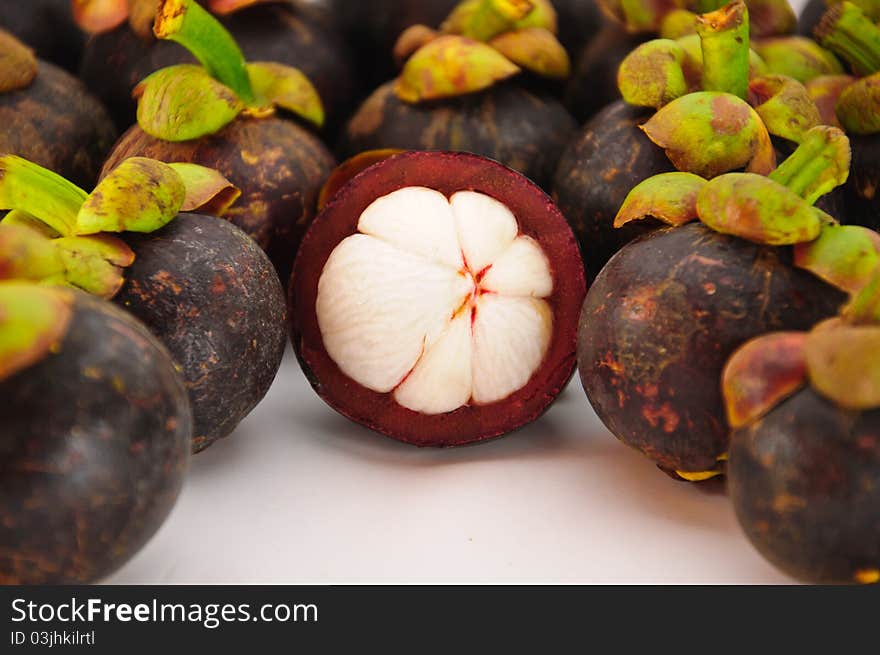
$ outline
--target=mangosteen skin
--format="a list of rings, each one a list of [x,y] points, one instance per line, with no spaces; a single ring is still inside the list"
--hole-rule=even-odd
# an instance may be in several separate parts
[[[613,221],[628,194],[637,184],[654,175],[675,170],[662,149],[652,143],[639,126],[649,119],[653,110],[635,107],[619,100],[610,104],[590,120],[570,143],[562,154],[554,181],[553,197],[574,231],[580,245],[588,278],[592,279],[618,250],[638,236],[662,226],[660,222],[650,219],[631,222],[620,228],[613,228]]]
[[[86,38],[74,21],[70,0],[0,0],[0,28],[9,31],[34,50],[38,57],[52,62],[72,72],[77,70]]]
[[[297,67],[311,80],[321,97],[327,117],[326,132],[331,135],[354,105],[354,76],[347,47],[335,33],[313,22],[307,22],[286,8],[275,5],[262,5],[243,10],[220,20],[236,40],[248,61],[270,61]],[[120,130],[125,130],[136,121],[136,104],[132,97],[133,88],[152,72],[168,66],[197,61],[181,46],[169,41],[142,40],[125,24],[109,32],[91,37],[86,46],[79,75],[88,87],[105,103]]]
[[[114,301],[142,321],[167,348],[178,365],[188,391],[193,412],[193,451],[198,452],[231,433],[267,393],[280,367],[287,339],[286,298],[269,259],[246,234],[226,221],[208,216],[181,214],[158,232],[141,235],[128,234],[124,237],[136,255],[135,263],[126,272],[126,283]]]
[[[0,152],[16,154],[55,172],[84,188],[91,189],[94,185],[103,160],[116,138],[115,129],[103,106],[91,95],[80,81],[65,71],[49,63],[40,61],[37,76],[30,85],[22,89],[0,94]]]
[[[282,280],[288,280],[293,259],[302,236],[314,216],[317,197],[321,186],[335,166],[333,156],[315,135],[291,121],[275,117],[256,119],[240,117],[215,135],[184,142],[165,142],[147,134],[136,124],[120,138],[104,165],[102,177],[127,158],[135,156],[149,157],[166,162],[189,162],[216,169],[241,190],[242,195],[226,213],[225,218],[246,232],[267,252]]]
[[[189,461],[191,417],[185,389],[165,348],[136,320],[111,304],[79,292],[75,293],[71,322],[58,352],[0,382],[0,512],[0,584],[79,584],[93,582],[110,574],[128,560],[146,543],[166,518],[179,494]]]
[[[850,177],[844,188],[846,195],[846,218],[843,222],[865,226],[875,230],[880,230],[880,134],[862,136],[850,135],[852,158]]]
[[[754,424],[733,433],[728,464],[728,489],[738,520],[752,543],[764,557],[789,575],[808,582],[841,584],[857,582],[858,571],[878,570],[880,564],[880,410],[858,412],[841,409],[810,388],[804,388],[783,402]]]
[[[339,159],[345,159],[366,150],[389,148],[470,152],[494,159],[524,174],[545,189],[549,188],[559,157],[577,125],[559,101],[545,95],[536,95],[513,84],[501,84],[486,91],[457,98],[415,105],[401,101],[394,92],[392,81],[379,87],[363,104],[347,125],[338,148]]]
[[[770,331],[808,329],[821,320],[834,315],[846,299],[842,293],[804,271],[792,267],[788,250],[761,246],[734,237],[718,234],[698,222],[679,227],[659,229],[622,248],[598,275],[585,299],[579,325],[578,362],[582,384],[594,409],[608,429],[623,442],[643,452],[665,470],[695,472],[716,469],[716,458],[727,451],[729,430],[726,421],[719,382],[723,366],[734,350],[747,340]]]
[[[647,36],[629,34],[620,25],[606,20],[598,33],[581,51],[575,60],[574,69],[564,93],[564,104],[579,123],[583,123],[607,105],[621,98],[617,83],[618,68],[623,60],[633,49],[646,40]]]
[[[825,0],[809,0],[799,14],[796,32],[800,35],[812,38],[814,30],[828,9],[828,5]]]

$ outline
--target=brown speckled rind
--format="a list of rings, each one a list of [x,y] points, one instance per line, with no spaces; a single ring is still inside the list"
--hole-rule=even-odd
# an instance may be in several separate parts
[[[284,7],[267,5],[249,8],[222,20],[237,41],[248,61],[272,61],[297,67],[307,75],[319,92],[328,117],[328,135],[352,108],[354,84],[348,52],[337,37],[314,24],[302,21]],[[136,105],[131,96],[132,89],[149,74],[161,68],[182,63],[195,63],[195,58],[177,43],[160,41],[144,42],[125,25],[112,31],[91,38],[86,47],[79,75],[89,88],[105,103],[119,128],[123,131],[135,122]]]
[[[589,400],[608,429],[623,442],[639,450],[665,469],[694,472],[715,469],[717,457],[726,452],[729,434],[720,391],[721,370],[732,352],[748,339],[771,331],[808,329],[822,319],[834,315],[845,299],[843,294],[804,271],[791,267],[787,250],[759,246],[743,240],[714,233],[700,223],[658,230],[624,247],[613,257],[596,279],[585,300],[579,328],[578,362],[581,379]]]
[[[347,158],[363,151],[386,148],[457,151],[469,152],[494,159],[522,173],[544,188],[548,189],[559,158],[577,125],[558,101],[547,96],[535,95],[511,83],[499,85],[487,91],[449,100],[410,106],[394,94],[393,83],[386,83],[375,91],[363,104],[347,125],[339,147],[340,158]]]
[[[521,175],[496,163],[469,154],[412,152],[384,160],[357,176],[334,197],[307,232],[296,260],[289,290],[291,340],[305,374],[319,396],[339,413],[380,433],[419,446],[457,446],[501,436],[534,420],[548,408],[569,380],[574,369],[577,316],[586,287],[576,242],[567,224],[550,199]],[[549,260],[554,280],[554,292],[547,300],[554,315],[554,333],[544,362],[523,388],[501,401],[483,406],[466,406],[445,414],[426,415],[403,408],[390,395],[371,391],[343,374],[324,348],[315,310],[318,282],[330,253],[342,240],[356,232],[359,216],[376,199],[406,186],[427,186],[448,196],[460,190],[474,190],[492,196],[508,206],[519,222],[520,232],[537,240]]]
[[[594,278],[615,252],[636,237],[663,225],[652,219],[634,221],[621,228],[613,228],[613,220],[629,192],[639,183],[653,175],[676,170],[662,149],[651,142],[638,126],[648,120],[654,110],[633,107],[620,100],[609,105],[586,124],[563,152],[555,177],[553,196],[578,238],[589,278]]]
[[[103,107],[76,78],[51,64],[40,62],[38,75],[33,83],[26,88],[0,95],[0,153],[12,153],[52,170],[87,190],[93,189],[103,159],[111,147],[116,136],[114,127]]]
[[[194,418],[193,449],[196,453],[230,433],[267,393],[279,369],[287,339],[286,304],[283,290],[268,258],[243,232],[222,219],[182,213],[162,230],[146,235],[125,234],[125,239],[136,254],[135,264],[125,271],[126,284],[113,301],[140,319],[165,345],[179,366],[189,393]]]
[[[141,156],[168,162],[190,162],[218,170],[243,193],[224,217],[251,236],[267,253],[278,271],[280,279],[287,281],[293,259],[303,234],[314,216],[317,196],[324,181],[335,166],[335,160],[316,136],[288,120],[275,117],[264,119],[239,118],[215,135],[191,141],[175,143],[162,141],[147,134],[138,126],[134,126],[122,136],[109,156],[102,172],[102,177],[128,157]]]
[[[756,423],[733,434],[728,465],[728,490],[739,521],[752,543],[772,563],[790,575],[808,582],[823,583],[851,583],[880,570],[880,410],[853,412],[840,409],[809,388],[805,388],[779,405]]]
[[[78,292],[71,292],[75,296],[73,317],[58,354],[51,354],[39,363],[0,383],[0,428],[0,582],[7,584],[89,583],[106,576],[131,558],[158,529],[175,503],[189,462],[191,417],[185,389],[165,349],[141,324],[111,304]]]

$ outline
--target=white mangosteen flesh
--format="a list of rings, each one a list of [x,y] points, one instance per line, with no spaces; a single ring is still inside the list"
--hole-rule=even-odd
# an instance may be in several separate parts
[[[469,405],[486,405],[503,399],[524,387],[545,359],[553,328],[552,308],[545,299],[553,293],[553,278],[547,257],[534,239],[520,234],[516,218],[505,205],[487,195],[471,191],[460,191],[449,197],[425,187],[406,187],[375,200],[359,217],[358,232],[339,243],[328,258],[319,280],[316,307],[318,324],[327,353],[344,374],[365,387],[380,393],[391,393],[398,405],[423,414],[442,414]]]

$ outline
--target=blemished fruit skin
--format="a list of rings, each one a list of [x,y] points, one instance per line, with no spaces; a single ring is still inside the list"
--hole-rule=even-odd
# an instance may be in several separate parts
[[[70,71],[76,71],[86,38],[84,34],[74,22],[70,0],[0,0],[0,28],[10,32],[34,50],[38,57],[52,62]]]
[[[578,122],[583,123],[611,102],[621,99],[617,84],[617,73],[621,62],[632,50],[645,40],[645,36],[629,34],[621,26],[607,20],[594,38],[586,44],[579,54],[573,56],[573,72],[565,90],[564,99],[565,105]]]
[[[296,260],[288,294],[291,340],[303,371],[318,395],[337,412],[375,431],[412,445],[438,447],[466,445],[504,435],[538,418],[548,408],[569,381],[574,371],[577,317],[586,286],[575,238],[550,198],[518,173],[497,163],[466,153],[411,152],[382,161],[357,176],[337,193],[308,230]],[[502,400],[483,406],[466,405],[446,414],[426,415],[401,407],[389,394],[373,392],[345,375],[329,356],[323,343],[316,310],[319,278],[330,255],[338,244],[357,231],[359,217],[374,200],[404,187],[425,186],[449,196],[458,191],[471,190],[491,196],[507,205],[519,222],[520,233],[535,238],[549,258],[554,281],[554,292],[547,300],[553,313],[553,335],[543,362],[525,386]]]
[[[807,582],[836,584],[878,582],[880,574],[880,410],[850,411],[840,408],[810,388],[803,388],[750,426],[736,431],[732,436],[727,472],[729,495],[740,523],[751,542],[763,556],[789,575]]]
[[[338,36],[314,23],[300,19],[296,14],[278,5],[265,5],[245,9],[220,20],[236,40],[248,61],[276,62],[297,67],[308,77],[318,91],[327,114],[328,135],[350,111],[353,103],[354,82],[349,53]],[[195,62],[195,58],[177,43],[163,41],[145,42],[133,32],[126,23],[112,31],[91,37],[86,47],[80,72],[82,80],[106,105],[121,131],[135,123],[136,104],[132,97],[133,88],[152,72],[171,65]]]
[[[575,122],[559,102],[547,95],[536,95],[511,83],[499,85],[483,92],[436,102],[412,105],[399,99],[393,90],[393,81],[378,88],[363,104],[347,125],[338,148],[340,159],[345,159],[363,151],[388,148],[469,152],[494,159],[522,173],[544,188],[548,189],[559,158],[576,127]]]
[[[135,554],[162,524],[177,498],[189,462],[191,417],[186,391],[165,348],[140,323],[114,305],[75,291],[72,319],[57,351],[0,383],[0,571],[0,582],[7,584],[77,584],[93,582],[113,572]]]
[[[277,117],[263,119],[239,118],[216,134],[187,142],[165,142],[147,134],[138,126],[134,126],[123,135],[114,147],[104,166],[102,177],[127,158],[137,156],[147,157],[166,162],[189,162],[218,170],[243,193],[223,216],[252,237],[269,256],[275,266],[281,280],[287,280],[295,253],[304,232],[313,218],[318,194],[321,186],[336,164],[332,155],[315,135],[291,121]]]
[[[880,231],[880,134],[863,136],[850,135],[852,158],[850,177],[843,189],[846,195],[846,223],[862,225]]]
[[[591,119],[570,142],[560,159],[553,186],[553,197],[578,238],[589,278],[594,278],[611,257],[622,247],[636,237],[660,226],[659,221],[649,220],[634,221],[620,228],[613,228],[614,218],[631,189],[647,178],[657,174],[676,170],[661,149],[651,142],[638,126],[647,121],[653,110],[634,107],[619,100],[612,103]]]
[[[181,214],[158,232],[141,235],[128,234],[124,237],[136,255],[135,263],[126,271],[126,283],[114,301],[142,321],[167,348],[178,366],[188,391],[193,412],[193,452],[199,452],[230,433],[267,393],[279,369],[287,340],[286,303],[282,287],[268,258],[246,234],[226,221],[208,216]]]
[[[104,108],[75,77],[54,65],[40,61],[38,75],[30,85],[22,89],[0,94],[0,152],[16,154],[55,172],[84,188],[91,189],[94,185],[102,162],[116,137],[115,128]]]
[[[666,471],[700,472],[717,468],[716,458],[727,452],[729,434],[719,382],[724,364],[733,351],[748,339],[771,331],[808,329],[819,321],[835,314],[846,298],[843,294],[805,271],[793,268],[786,251],[719,234],[697,222],[680,227],[659,229],[620,249],[596,278],[586,298],[579,323],[578,364],[585,393],[602,421],[617,438],[645,454]]]

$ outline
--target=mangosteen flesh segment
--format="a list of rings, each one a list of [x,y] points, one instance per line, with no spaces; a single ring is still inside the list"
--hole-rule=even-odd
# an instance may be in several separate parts
[[[665,470],[678,472],[678,476],[697,481],[718,470],[727,452],[729,434],[719,382],[724,364],[735,349],[749,339],[773,330],[807,330],[822,319],[835,315],[845,300],[844,294],[805,271],[793,268],[784,249],[765,247],[714,232],[698,222],[679,227],[660,229],[620,249],[597,277],[584,302],[579,329],[578,360],[581,379],[590,402],[605,425],[621,441],[641,451]]]
[[[162,524],[177,498],[189,461],[191,418],[186,391],[165,348],[136,320],[111,304],[73,290],[74,298],[72,319],[57,348],[44,359],[0,382],[0,521],[0,584],[79,584],[93,582],[113,572],[137,552]]]
[[[553,293],[553,279],[546,254],[533,238],[520,234],[517,219],[504,204],[482,193],[462,190],[449,197],[426,187],[406,187],[375,200],[360,216],[357,234],[347,237],[333,250],[320,277],[316,308],[318,321],[327,353],[346,375],[372,391],[392,394],[395,401],[407,409],[429,415],[451,412],[466,405],[484,405],[500,401],[525,386],[545,358],[552,334],[553,312],[545,299]]]
[[[135,262],[126,272],[126,284],[113,301],[140,319],[164,343],[179,366],[189,394],[194,417],[193,452],[200,452],[218,439],[228,436],[265,396],[278,373],[287,339],[285,295],[270,260],[244,232],[223,219],[182,213],[158,232],[140,235],[128,234],[126,240],[136,254]]]
[[[754,546],[770,561],[788,574],[805,581],[817,583],[880,583],[880,409],[861,412],[843,410],[808,387],[786,400],[757,422],[733,433],[728,466],[728,490],[739,521]]]

